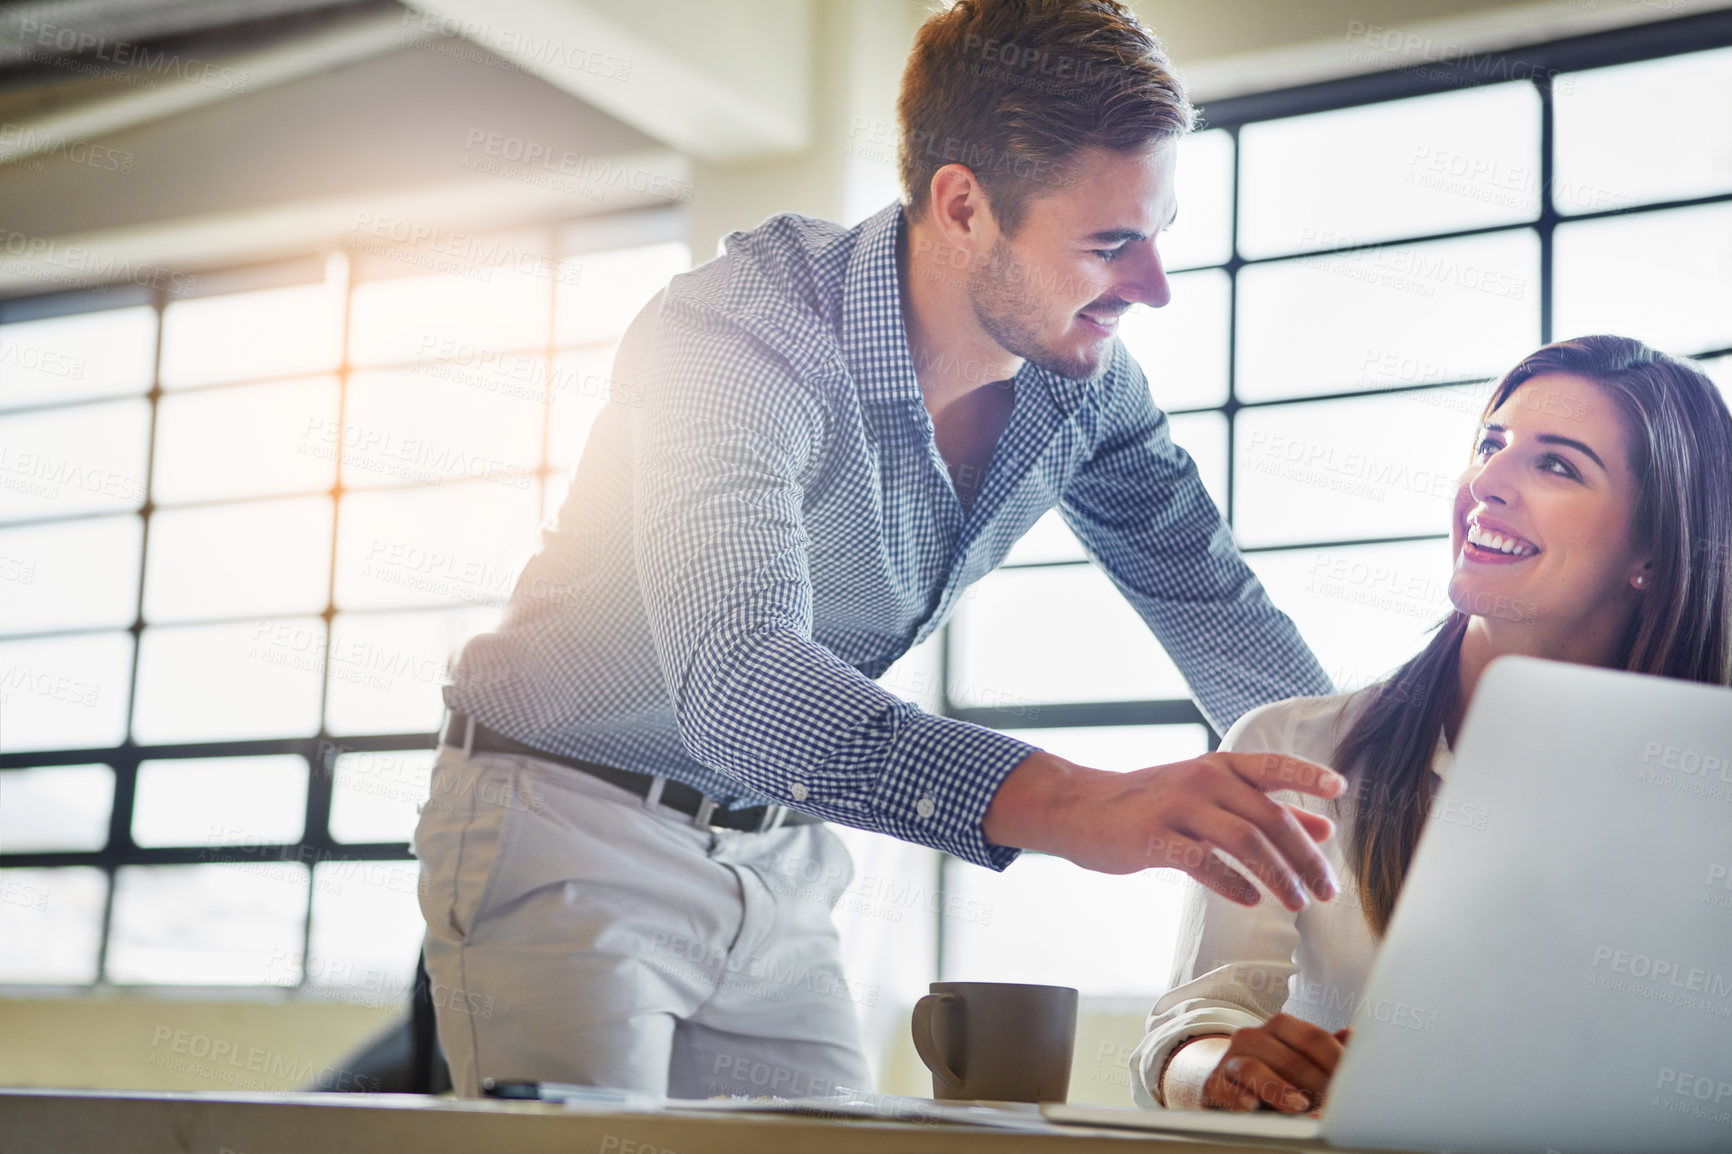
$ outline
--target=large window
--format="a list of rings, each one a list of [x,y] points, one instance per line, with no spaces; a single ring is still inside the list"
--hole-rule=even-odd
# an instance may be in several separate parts
[[[609,400],[611,355],[627,321],[669,276],[690,266],[681,214],[658,211],[576,226],[397,248],[394,228],[361,228],[355,245],[313,261],[200,275],[195,296],[66,295],[0,304],[0,863],[0,983],[303,986],[391,1005],[406,999],[422,928],[407,842],[426,791],[443,685],[462,642],[495,622],[542,523],[557,509],[594,417]]]
[[[1412,655],[1447,609],[1449,510],[1489,381],[1548,340],[1613,331],[1704,362],[1725,388],[1732,355],[1732,119],[1723,114],[1732,80],[1732,47],[1689,52],[1706,32],[1699,22],[1688,31],[1593,39],[1207,106],[1205,129],[1182,143],[1178,221],[1162,246],[1172,277],[1172,304],[1126,315],[1121,332],[1273,601],[1290,615],[1341,690],[1367,685]],[[1081,763],[1123,770],[1200,752],[1214,744],[1172,664],[1058,519],[1050,514],[958,609],[940,656],[947,711],[1007,729]],[[939,919],[943,977],[1078,985],[1086,995],[1157,997],[1168,979],[1180,891],[1170,870],[1122,878],[1088,874],[1053,859],[1026,860],[1001,875],[953,860],[944,865],[945,908],[964,914]],[[1724,19],[1710,33],[1732,40]]]

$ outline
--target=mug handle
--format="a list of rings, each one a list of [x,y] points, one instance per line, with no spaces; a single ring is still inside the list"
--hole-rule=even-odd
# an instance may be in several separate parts
[[[918,1000],[913,1012],[912,1027],[913,1041],[918,1055],[925,1066],[949,1089],[960,1090],[963,1077],[951,1069],[939,1051],[933,1033],[934,1017],[938,1007],[945,1004],[960,1006],[961,998],[952,993],[929,993]]]

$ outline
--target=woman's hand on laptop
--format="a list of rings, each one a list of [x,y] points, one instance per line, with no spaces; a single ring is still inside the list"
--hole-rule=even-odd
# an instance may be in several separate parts
[[[1185,761],[1121,773],[1085,768],[1043,751],[1030,755],[1003,780],[982,822],[983,833],[992,843],[1052,853],[1098,873],[1123,874],[1150,868],[1177,868],[1231,901],[1251,907],[1261,899],[1255,887],[1215,853],[1223,850],[1266,884],[1289,911],[1305,907],[1307,889],[1322,901],[1332,899],[1340,889],[1317,843],[1335,832],[1328,818],[1270,799],[1269,792],[1292,790],[1330,799],[1341,794],[1346,780],[1325,766],[1280,754],[1216,752]]]
[[[1262,1106],[1284,1113],[1314,1112],[1320,1105],[1349,1036],[1346,1029],[1332,1033],[1302,1019],[1282,1013],[1261,1026],[1242,1028],[1229,1037],[1198,1038],[1194,1058],[1181,1050],[1168,1070],[1166,1099],[1171,1106],[1184,1104],[1186,1074],[1220,1052],[1221,1056],[1203,1082],[1195,1104],[1209,1109],[1252,1110]],[[1195,1073],[1188,1079],[1195,1085]]]

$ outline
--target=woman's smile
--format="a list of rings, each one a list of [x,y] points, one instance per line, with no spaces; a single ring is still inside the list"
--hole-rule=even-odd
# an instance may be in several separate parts
[[[1471,516],[1467,519],[1461,551],[1462,560],[1478,564],[1516,564],[1538,555],[1543,550],[1505,524],[1488,518]]]

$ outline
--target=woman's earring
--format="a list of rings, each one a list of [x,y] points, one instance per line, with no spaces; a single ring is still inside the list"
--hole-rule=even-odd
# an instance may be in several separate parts
[[[1632,577],[1633,584],[1637,589],[1645,588],[1647,582],[1647,578],[1646,574],[1638,573]]]

